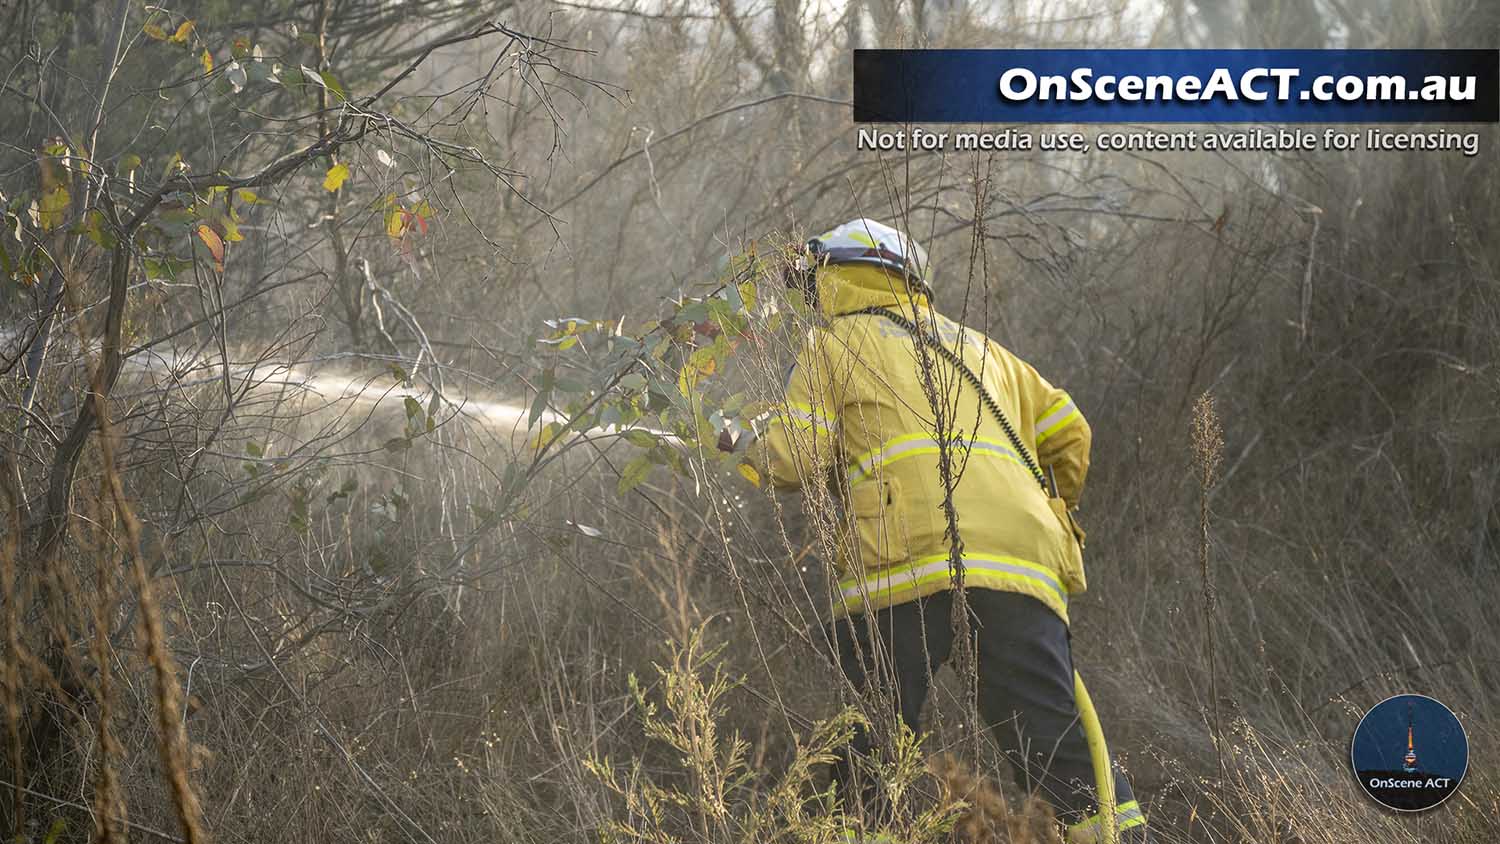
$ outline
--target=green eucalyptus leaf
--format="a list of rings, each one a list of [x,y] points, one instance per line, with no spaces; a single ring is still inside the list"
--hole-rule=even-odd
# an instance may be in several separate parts
[[[654,463],[650,455],[642,454],[634,458],[622,469],[617,488],[617,493],[623,495],[641,484],[647,478]]]

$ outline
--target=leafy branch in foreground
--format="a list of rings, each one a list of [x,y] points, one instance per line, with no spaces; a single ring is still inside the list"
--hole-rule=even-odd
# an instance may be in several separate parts
[[[547,333],[534,341],[548,353],[539,358],[527,424],[537,431],[531,444],[540,457],[571,435],[621,437],[640,450],[619,471],[618,493],[624,494],[644,482],[654,466],[666,466],[682,477],[694,474],[694,461],[737,470],[758,484],[754,469],[715,448],[723,431],[742,431],[770,408],[769,397],[756,394],[767,379],[726,376],[731,360],[751,360],[762,365],[785,345],[777,341],[788,329],[806,324],[808,313],[800,297],[784,298],[778,265],[787,256],[775,248],[760,256],[754,248],[736,257],[707,294],[670,300],[666,315],[628,332],[623,323],[574,317],[546,320]]]

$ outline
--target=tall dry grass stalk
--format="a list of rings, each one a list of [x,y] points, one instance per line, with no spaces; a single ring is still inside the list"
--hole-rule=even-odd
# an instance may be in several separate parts
[[[114,528],[116,521],[99,512],[92,521],[95,537],[96,578],[93,599],[93,633],[90,639],[90,653],[97,671],[93,692],[99,760],[95,771],[94,822],[96,841],[109,844],[125,840],[125,803],[121,789],[119,764],[123,751],[114,728],[115,692],[111,637],[112,623],[116,608],[116,573],[121,569]],[[111,482],[106,472],[97,501],[101,502],[111,500],[106,488]]]
[[[729,693],[744,682],[726,673],[722,660],[725,645],[708,646],[701,626],[682,644],[667,643],[671,660],[655,667],[656,679],[648,685],[632,674],[629,680],[635,711],[650,745],[667,752],[663,763],[651,764],[641,755],[624,764],[592,754],[581,764],[613,799],[615,810],[598,832],[605,844],[672,844],[689,841],[719,844],[755,844],[798,840],[807,844],[845,844],[854,839],[934,844],[947,840],[966,805],[956,794],[944,799],[928,799],[919,784],[926,770],[918,739],[904,728],[894,738],[889,757],[868,760],[895,810],[890,817],[862,818],[838,801],[833,785],[819,783],[823,770],[840,758],[865,718],[849,707],[819,721],[795,741],[788,760],[776,770],[750,765],[751,744],[739,733],[725,733]]]
[[[12,799],[12,839],[20,839],[25,829],[25,756],[21,733],[22,716],[21,647],[17,574],[17,554],[22,525],[22,512],[24,497],[15,484],[11,458],[5,457],[0,468],[0,490],[4,494],[8,524],[4,537],[0,539],[0,604],[3,608],[4,622],[4,649],[0,664],[0,692],[6,723],[7,754],[10,764]]]
[[[1217,597],[1211,569],[1209,500],[1222,460],[1223,436],[1212,393],[1205,392],[1198,397],[1192,408],[1192,449],[1199,487],[1198,562],[1201,577],[1211,718],[1212,738],[1221,777],[1226,773],[1222,745],[1224,735],[1217,682],[1215,623],[1217,615]]]
[[[130,557],[129,574],[136,590],[146,648],[146,656],[153,672],[159,753],[175,811],[187,844],[207,844],[209,839],[203,823],[202,811],[197,794],[188,777],[188,753],[186,731],[183,722],[183,698],[177,679],[177,667],[168,644],[161,611],[154,594],[152,579],[143,558],[140,525],[127,501],[114,456],[114,440],[105,398],[99,390],[93,394],[100,422],[98,439],[103,467],[102,483],[107,501],[125,534],[125,551]],[[101,661],[99,669],[102,674],[111,670],[110,664]],[[106,636],[108,631],[100,630],[95,635]]]

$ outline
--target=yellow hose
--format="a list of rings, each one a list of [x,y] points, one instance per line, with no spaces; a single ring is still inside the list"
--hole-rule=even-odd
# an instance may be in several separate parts
[[[1117,826],[1115,784],[1106,741],[1095,709],[1080,675],[1074,671],[1075,695],[1090,753],[1096,786],[1099,814],[1103,836],[1096,840],[1107,844],[1118,844],[1119,838]]]

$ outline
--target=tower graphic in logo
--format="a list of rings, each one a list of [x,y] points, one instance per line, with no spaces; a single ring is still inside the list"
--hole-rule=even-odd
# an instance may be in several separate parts
[[[1351,744],[1351,763],[1361,787],[1370,797],[1386,807],[1400,811],[1419,811],[1436,807],[1456,791],[1467,770],[1469,749],[1466,734],[1454,713],[1441,702],[1423,695],[1405,694],[1383,700],[1367,712],[1356,729]],[[1422,727],[1422,754],[1418,757],[1417,725]]]
[[[1403,772],[1408,773],[1413,773],[1417,771],[1417,756],[1415,752],[1413,715],[1412,710],[1412,704],[1408,703],[1407,712],[1408,718],[1407,741],[1407,751],[1403,761]]]

